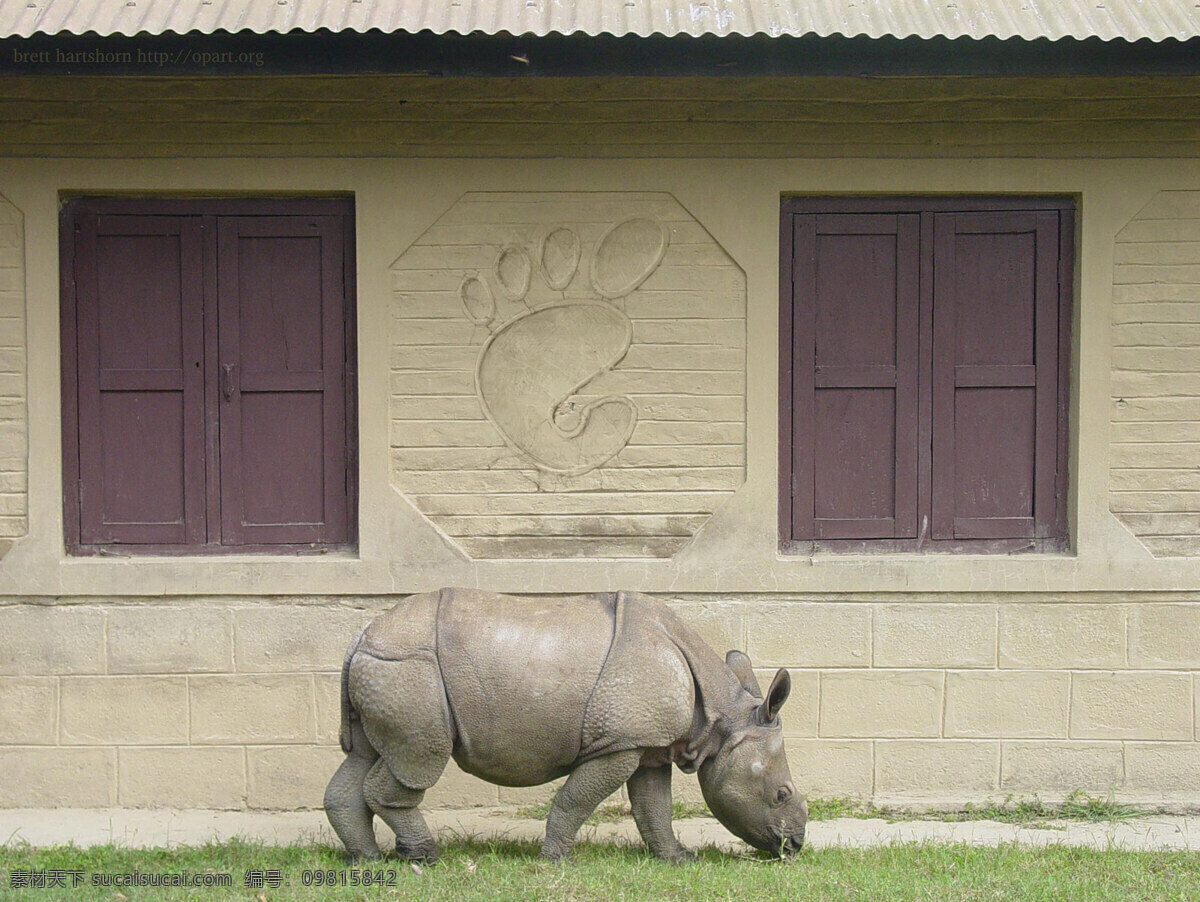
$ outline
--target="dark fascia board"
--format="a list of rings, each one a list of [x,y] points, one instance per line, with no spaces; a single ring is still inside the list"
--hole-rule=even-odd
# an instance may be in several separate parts
[[[1062,40],[828,37],[709,36],[701,37],[551,35],[542,37],[510,35],[297,31],[286,33],[235,33],[111,36],[62,34],[0,39],[0,75],[218,76],[245,75],[386,74],[455,77],[582,76],[1088,76],[1180,76],[1200,74],[1200,39],[1153,41]]]

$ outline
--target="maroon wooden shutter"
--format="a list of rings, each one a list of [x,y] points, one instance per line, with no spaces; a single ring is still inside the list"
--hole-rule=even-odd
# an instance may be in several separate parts
[[[932,536],[936,539],[1042,538],[1050,535],[1055,523],[1055,466],[1057,450],[1059,242],[1057,213],[1022,213],[936,214],[934,229],[934,348]]]
[[[203,308],[200,223],[196,219],[162,216],[107,216],[84,213],[73,216],[75,348],[78,377],[78,423],[64,423],[65,430],[77,426],[79,540],[84,543],[197,544],[204,542]]]
[[[345,435],[343,220],[339,216],[222,217],[219,221],[218,250],[220,325],[219,348],[221,527],[223,544],[333,543],[347,541],[347,460]]]
[[[822,539],[915,538],[917,527],[919,289],[919,215],[830,214],[793,216],[792,538]]]

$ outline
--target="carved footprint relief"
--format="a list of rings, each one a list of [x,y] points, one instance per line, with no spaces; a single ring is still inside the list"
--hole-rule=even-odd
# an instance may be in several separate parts
[[[488,279],[475,272],[464,276],[458,294],[468,319],[492,331],[481,347],[476,366],[476,390],[485,415],[511,447],[530,458],[540,470],[566,475],[579,475],[604,464],[627,445],[637,423],[638,409],[631,397],[587,394],[586,389],[596,378],[619,364],[631,346],[633,325],[627,314],[609,302],[629,295],[657,269],[667,249],[669,234],[663,225],[643,216],[615,223],[600,236],[592,252],[590,283],[598,298],[568,301],[563,295],[535,307],[528,302],[536,264],[526,248],[517,244],[500,250]],[[561,225],[546,233],[536,251],[537,273],[550,291],[563,293],[578,275],[582,254],[577,230]],[[500,323],[491,281],[506,300],[520,302],[526,309]]]

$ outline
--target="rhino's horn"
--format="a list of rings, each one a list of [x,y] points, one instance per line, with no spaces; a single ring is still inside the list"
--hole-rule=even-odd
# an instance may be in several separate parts
[[[730,650],[725,657],[726,664],[734,673],[745,690],[753,697],[757,699],[763,699],[763,694],[754,673],[751,661],[747,655],[737,650]]]

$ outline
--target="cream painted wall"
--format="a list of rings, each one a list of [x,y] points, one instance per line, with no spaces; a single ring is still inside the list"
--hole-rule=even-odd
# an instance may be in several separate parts
[[[24,536],[27,529],[27,506],[28,500],[26,462],[27,453],[26,354],[24,229],[21,213],[10,203],[0,200],[0,549],[7,550],[11,543],[8,538]]]
[[[1114,239],[1160,190],[1200,190],[1200,160],[516,160],[344,159],[112,160],[0,159],[0,192],[23,216],[29,383],[29,530],[0,560],[0,767],[12,777],[0,792],[2,807],[113,806],[284,809],[314,807],[336,763],[336,686],[342,649],[361,623],[408,593],[454,584],[515,592],[561,592],[629,588],[661,594],[717,648],[745,647],[761,667],[790,666],[797,689],[783,715],[796,783],[813,795],[959,803],[1011,792],[1054,797],[1078,789],[1159,804],[1200,804],[1200,658],[1196,644],[1200,558],[1155,559],[1109,511]],[[704,226],[746,276],[747,475],[690,544],[670,559],[468,561],[390,483],[389,310],[395,301],[388,267],[468,192],[595,192],[667,192]],[[361,538],[358,553],[314,557],[68,558],[63,554],[58,299],[58,199],[61,193],[146,192],[285,193],[352,192],[357,204]],[[782,193],[977,193],[1069,194],[1079,198],[1078,269],[1071,385],[1071,553],[1008,556],[828,555],[782,557],[776,550],[778,209]],[[430,804],[517,803],[547,792],[498,790],[454,772],[430,794]]]
[[[619,161],[252,160],[4,160],[0,165],[0,193],[24,214],[29,348],[30,531],[0,560],[0,585],[6,593],[26,595],[289,593],[406,593],[448,584],[476,585],[502,591],[568,591],[628,587],[649,591],[792,592],[1078,592],[1120,590],[1175,590],[1200,583],[1200,560],[1155,560],[1108,511],[1109,393],[1114,237],[1160,189],[1200,188],[1200,161],[907,160]],[[669,192],[704,226],[747,275],[747,479],[686,548],[668,560],[466,560],[388,482],[388,266],[465,192],[602,190]],[[358,554],[313,558],[67,559],[62,550],[61,455],[58,316],[57,201],[60,193],[157,192],[350,192],[356,197],[360,382],[360,548]],[[776,549],[776,459],[778,200],[783,193],[970,193],[974,192],[1071,194],[1080,198],[1077,299],[1071,387],[1071,554],[978,556],[854,555],[781,556]]]

